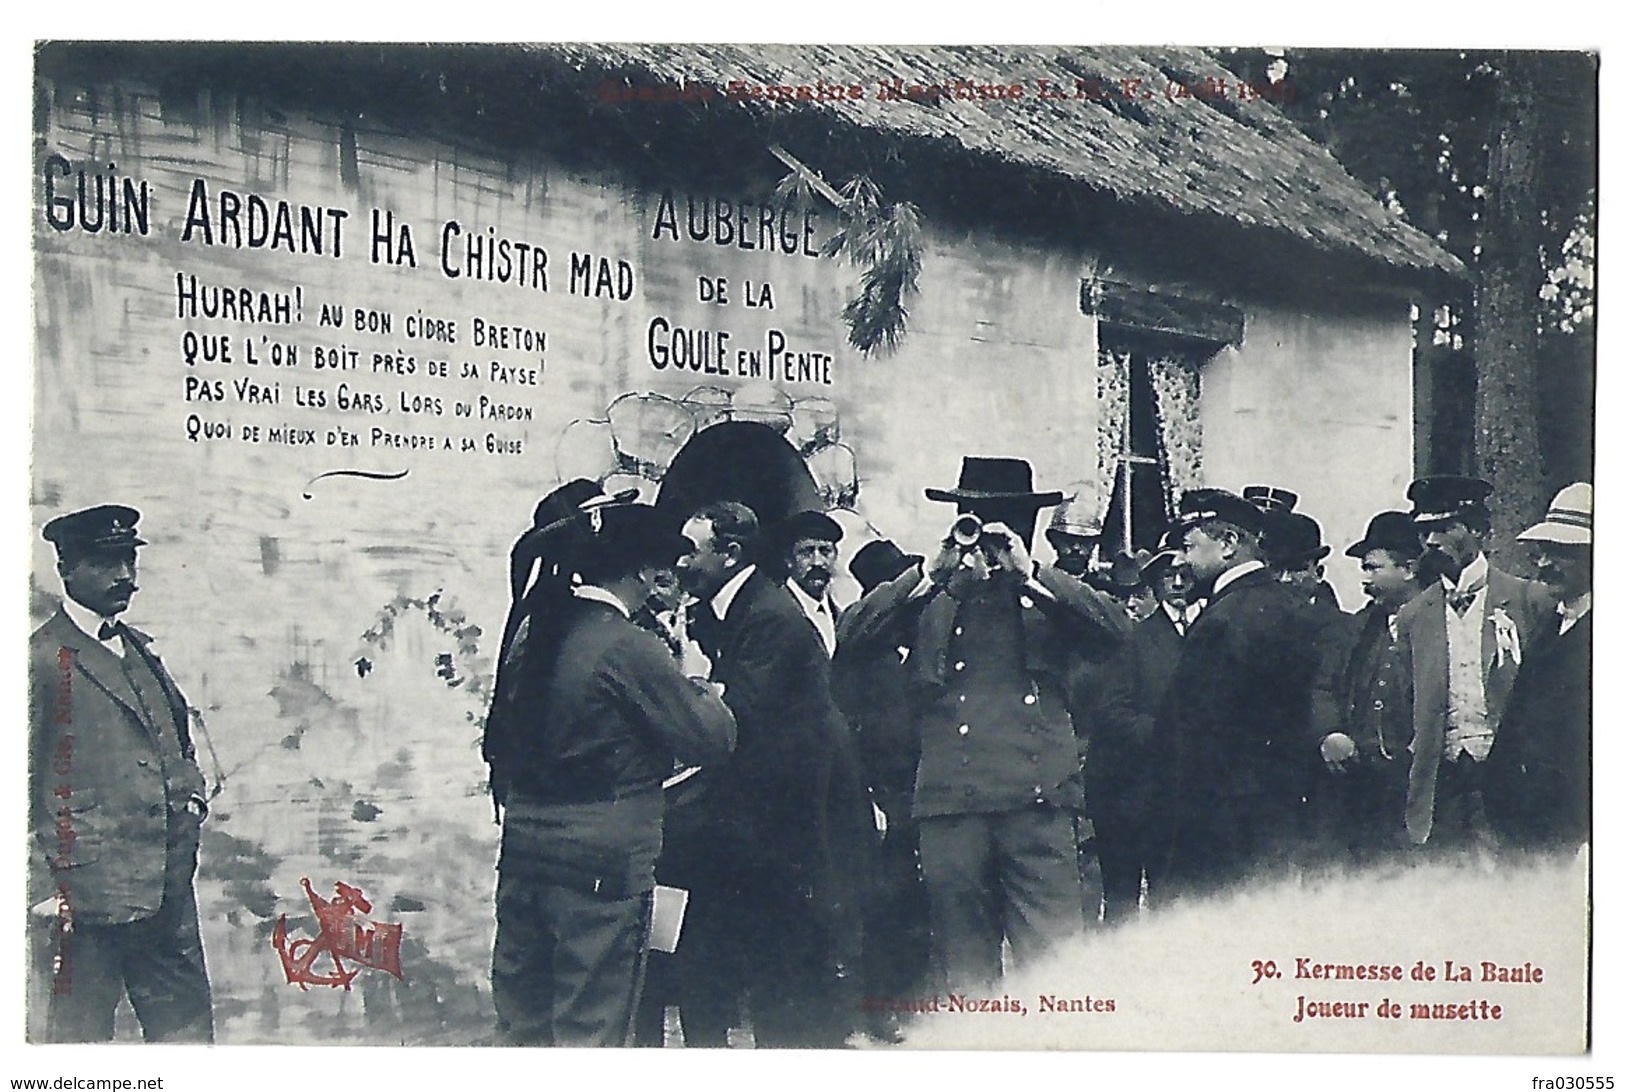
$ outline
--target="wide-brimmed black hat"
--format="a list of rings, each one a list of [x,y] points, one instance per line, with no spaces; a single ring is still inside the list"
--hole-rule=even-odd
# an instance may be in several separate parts
[[[61,557],[106,551],[120,551],[147,545],[135,532],[140,515],[136,509],[124,505],[104,504],[56,517],[42,527],[42,536],[53,544]]]
[[[1177,522],[1182,531],[1213,521],[1221,521],[1254,533],[1261,533],[1265,527],[1263,513],[1256,505],[1226,490],[1213,488],[1190,489],[1181,497]]]
[[[868,543],[855,554],[848,563],[848,570],[866,594],[880,584],[895,579],[912,566],[922,563],[924,559],[923,555],[905,554],[890,540],[882,539]]]
[[[1406,496],[1413,504],[1412,519],[1416,524],[1449,522],[1470,514],[1484,514],[1485,502],[1494,489],[1490,483],[1478,478],[1454,475],[1442,475],[1417,479],[1412,482]]]
[[[1292,512],[1299,499],[1297,494],[1287,489],[1266,485],[1250,485],[1243,488],[1241,496],[1264,511],[1274,511]]]
[[[963,458],[958,485],[952,489],[925,488],[925,495],[929,500],[953,503],[973,503],[980,501],[1027,502],[1035,508],[1049,507],[1060,503],[1064,495],[1058,491],[1035,492],[1032,487],[1032,468],[1026,460],[1012,458],[967,456]]]
[[[1301,513],[1277,510],[1265,511],[1264,552],[1274,566],[1285,569],[1305,568],[1325,558],[1330,552],[1330,547],[1323,543],[1321,526],[1313,518]]]
[[[1377,514],[1372,518],[1362,539],[1349,547],[1345,552],[1347,557],[1362,558],[1372,550],[1382,549],[1402,557],[1415,559],[1421,555],[1422,547],[1413,519],[1408,513],[1397,511],[1385,511]]]

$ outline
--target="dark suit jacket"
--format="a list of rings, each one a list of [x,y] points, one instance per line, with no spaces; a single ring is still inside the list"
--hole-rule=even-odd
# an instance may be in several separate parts
[[[1233,579],[1211,598],[1188,632],[1158,722],[1173,749],[1174,804],[1186,824],[1202,824],[1213,800],[1253,800],[1278,811],[1295,807],[1309,766],[1308,717],[1319,624],[1302,595],[1262,568]]]
[[[758,569],[747,579],[720,624],[707,628],[714,680],[725,684],[724,699],[738,723],[738,743],[731,761],[712,774],[705,801],[712,852],[732,857],[735,863],[788,876],[810,894],[812,908],[843,942],[856,941],[859,897],[876,833],[851,734],[833,699],[829,658],[813,625],[786,588]]]
[[[868,646],[844,640],[851,614],[850,607],[839,619],[832,677],[836,700],[855,733],[863,775],[877,805],[896,823],[907,822],[911,814],[915,774],[919,758],[919,730],[910,706],[909,658],[913,652],[906,645],[873,643]]]
[[[1529,653],[1513,686],[1484,774],[1483,792],[1487,817],[1500,834],[1518,844],[1576,846],[1590,836],[1592,685],[1592,626],[1589,612],[1568,631]]]
[[[1405,825],[1413,844],[1424,844],[1432,833],[1434,801],[1447,724],[1449,664],[1445,625],[1446,598],[1443,586],[1436,583],[1403,608],[1397,618],[1397,654],[1403,689],[1401,697],[1412,710],[1413,740]],[[1531,655],[1555,624],[1555,598],[1546,586],[1507,574],[1491,565],[1487,577],[1481,650],[1487,715],[1492,729],[1500,722],[1520,666],[1505,656],[1497,663],[1494,615],[1502,611],[1517,629],[1523,658]]]
[[[1183,641],[1167,614],[1160,608],[1135,626],[1115,656],[1097,675],[1100,688],[1091,707],[1093,728],[1085,770],[1087,811],[1091,819],[1143,825],[1164,811],[1170,786],[1170,747],[1156,730],[1158,713],[1178,663]]]
[[[169,801],[204,795],[204,780],[193,758],[186,700],[150,646],[150,637],[127,626],[126,656],[141,657],[158,680],[163,700],[149,713],[132,688],[117,657],[81,630],[60,610],[31,635],[29,644],[30,734],[30,903],[65,888],[74,917],[89,924],[120,924],[151,917],[162,904]]]

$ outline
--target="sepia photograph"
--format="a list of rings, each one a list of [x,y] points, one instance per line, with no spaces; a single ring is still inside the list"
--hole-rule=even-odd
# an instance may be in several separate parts
[[[1197,45],[208,40],[187,41],[38,39],[29,45],[27,505],[26,900],[11,1038],[40,1075],[229,1072],[235,1047],[328,1048],[302,1059],[415,1087],[412,1071],[526,1075],[525,1047],[600,1048],[656,1074],[638,1048],[870,1053],[1051,1051],[1511,1060],[1517,1082],[1576,1073],[1596,1049],[1594,918],[1592,519],[1597,464],[1598,50]]]

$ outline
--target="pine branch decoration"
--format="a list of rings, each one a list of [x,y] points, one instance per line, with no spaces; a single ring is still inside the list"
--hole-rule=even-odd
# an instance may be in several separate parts
[[[895,353],[906,333],[908,313],[905,299],[917,293],[924,247],[918,209],[908,201],[886,206],[881,188],[865,175],[852,178],[837,192],[787,152],[775,147],[774,154],[792,168],[775,189],[775,198],[782,208],[794,211],[810,207],[814,194],[822,196],[836,207],[839,225],[820,250],[821,257],[843,258],[861,270],[858,293],[842,310],[850,344],[867,356]]]

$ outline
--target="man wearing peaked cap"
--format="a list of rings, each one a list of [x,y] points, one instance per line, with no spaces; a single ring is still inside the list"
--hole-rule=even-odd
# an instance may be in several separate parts
[[[720,762],[733,750],[735,721],[711,687],[684,678],[663,642],[630,620],[657,587],[657,575],[691,547],[646,505],[603,505],[585,533],[589,538],[576,563],[582,582],[556,611],[536,621],[547,657],[528,656],[517,666],[524,745],[508,755],[491,975],[499,1032],[512,1045],[629,1046],[664,817],[661,785],[677,758],[690,765]]]
[[[1317,672],[1313,716],[1317,755],[1322,767],[1315,784],[1314,815],[1319,842],[1333,856],[1353,855],[1361,860],[1399,848],[1402,837],[1410,736],[1410,712],[1405,706],[1395,640],[1395,613],[1420,594],[1424,586],[1417,570],[1422,545],[1408,513],[1389,510],[1372,517],[1365,535],[1344,552],[1359,562],[1369,603],[1333,632]]]
[[[122,505],[103,505],[54,518],[42,530],[55,549],[65,595],[60,609],[30,637],[30,896],[34,952],[52,982],[44,1036],[51,1041],[111,1040],[116,1007],[127,993],[148,1041],[212,1041],[212,998],[199,934],[194,885],[201,822],[207,811],[204,780],[194,758],[190,707],[145,634],[119,620],[136,590],[138,512]]]
[[[1543,585],[1513,576],[1489,564],[1481,546],[1490,526],[1486,502],[1492,490],[1489,482],[1459,475],[1417,479],[1408,490],[1413,520],[1423,543],[1423,577],[1437,573],[1440,580],[1400,610],[1396,620],[1397,654],[1411,702],[1413,737],[1404,825],[1412,843],[1451,848],[1481,842],[1486,836],[1481,782],[1482,764],[1489,758],[1506,704],[1527,653],[1543,638],[1553,616],[1553,596]]]
[[[913,710],[920,730],[920,757],[913,808],[920,835],[920,862],[929,898],[934,962],[952,988],[984,988],[1002,977],[1005,941],[1015,962],[1029,963],[1051,943],[1081,927],[1083,914],[1074,820],[1081,803],[1079,737],[1068,707],[1068,681],[1079,657],[1108,655],[1128,626],[1116,603],[1054,566],[1036,566],[1029,555],[1038,512],[1061,501],[1061,493],[1034,490],[1031,466],[1022,459],[965,457],[956,487],[925,489],[928,499],[954,504],[961,516],[946,531],[931,563],[880,586],[851,608],[840,632],[843,646],[880,657],[907,646]]]
[[[1590,836],[1591,679],[1592,487],[1583,481],[1566,487],[1555,496],[1544,519],[1517,536],[1534,547],[1541,580],[1558,594],[1556,634],[1531,650],[1515,681],[1485,773],[1484,796],[1488,821],[1502,837],[1525,847],[1576,847]]]
[[[1254,869],[1286,863],[1298,845],[1310,683],[1315,661],[1313,627],[1301,596],[1275,578],[1265,566],[1260,541],[1265,516],[1254,504],[1221,489],[1189,490],[1181,500],[1178,524],[1181,540],[1178,563],[1187,570],[1207,603],[1186,636],[1156,728],[1171,748],[1172,839],[1166,877],[1174,890],[1207,891],[1240,879]]]

